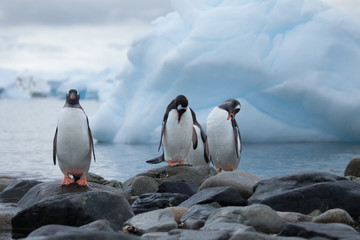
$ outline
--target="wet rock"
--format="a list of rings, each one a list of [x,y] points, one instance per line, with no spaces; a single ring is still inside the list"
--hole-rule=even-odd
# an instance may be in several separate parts
[[[255,230],[253,227],[238,223],[232,223],[218,222],[220,223],[215,223],[209,224],[201,228],[200,231],[222,231],[227,232],[231,237],[236,231],[249,232],[255,232]]]
[[[141,240],[141,238],[137,236],[123,233],[108,232],[100,231],[89,231],[83,230],[83,232],[60,233],[51,236],[41,237],[34,237],[26,238],[26,240],[101,240]]]
[[[360,177],[360,158],[353,158],[348,164],[345,169],[344,174],[346,176],[351,176]]]
[[[347,212],[341,209],[331,209],[318,216],[313,219],[314,222],[321,223],[341,223],[346,224],[352,226],[356,225],[355,224],[354,220],[351,217]]]
[[[124,231],[140,235],[147,233],[154,232],[167,232],[178,227],[178,225],[175,220],[175,217],[173,211],[166,209],[161,209],[139,214],[134,216],[126,221],[124,224]]]
[[[90,182],[97,183],[99,184],[108,186],[118,188],[123,188],[122,183],[118,181],[114,180],[107,180],[102,177],[101,176],[94,173],[90,173],[90,171],[87,175],[87,181]]]
[[[206,188],[224,186],[232,186],[236,188],[242,198],[247,199],[253,194],[253,188],[261,179],[257,176],[251,173],[240,171],[235,171],[229,172],[225,171],[209,178],[204,181],[200,187],[199,190],[205,189]]]
[[[265,204],[278,211],[282,211],[299,212],[304,214],[308,214],[317,209],[323,212],[329,209],[336,208],[340,208],[346,210],[353,218],[357,219],[360,215],[360,209],[358,206],[358,202],[360,202],[360,185],[356,183],[349,181],[345,178],[331,174],[319,172],[304,172],[306,173],[293,174],[274,178],[260,181],[255,187],[255,191],[251,198],[248,199],[250,205],[251,204],[258,203]]]
[[[292,237],[284,237],[271,235],[267,235],[262,233],[254,232],[248,232],[238,231],[240,232],[235,232],[234,235],[228,240],[303,240],[306,238]],[[329,240],[327,239],[311,239],[314,240]]]
[[[6,202],[17,203],[27,192],[30,189],[34,186],[41,183],[40,181],[32,180],[15,180],[0,193],[0,199],[2,202]]]
[[[60,181],[54,181],[52,182],[48,182],[39,184],[30,189],[22,198],[18,203],[19,207],[25,208],[30,206],[38,202],[54,196],[57,196],[69,193],[94,192],[106,192],[122,196],[124,196],[128,201],[130,197],[126,192],[121,189],[89,182],[87,186],[80,186],[76,184],[72,184],[68,186],[62,186]]]
[[[1,192],[2,191],[13,182],[17,179],[16,178],[8,176],[0,176],[0,194]]]
[[[169,193],[179,193],[188,195],[189,197],[195,194],[198,190],[198,186],[195,185],[188,182],[184,180],[180,180],[182,181],[175,181],[163,182],[159,184],[157,192],[162,193],[166,192]]]
[[[198,239],[205,240],[225,240],[229,239],[230,235],[226,232],[220,231],[200,231],[181,229],[177,229],[170,231],[168,236],[166,237],[161,238],[161,240],[180,240],[189,239],[194,240]]]
[[[223,186],[225,187],[221,187],[207,188],[200,191],[182,203],[178,206],[186,207],[190,207],[197,204],[205,204],[214,202],[218,202],[221,206],[243,206],[247,204],[246,200],[243,199],[235,188],[231,186]]]
[[[184,180],[197,186],[200,186],[202,182],[209,177],[216,175],[216,171],[214,168],[207,166],[187,166],[171,167],[167,166],[165,167],[155,168],[139,174],[125,181],[123,184],[125,190],[132,195],[140,195],[144,193],[156,192],[159,184],[163,182],[174,181],[179,181]]]
[[[312,217],[310,216],[295,212],[277,212],[278,215],[288,222],[293,222],[291,223],[300,222],[307,222],[312,221]]]
[[[181,219],[184,213],[188,211],[188,208],[184,207],[169,207],[166,209],[172,210],[174,212],[175,220],[178,223],[180,223],[180,219]]]
[[[195,205],[191,206],[183,215],[180,220],[182,222],[184,222],[189,219],[203,220],[205,222],[212,213],[217,209],[221,207],[218,203],[211,203],[213,204]]]
[[[150,211],[169,207],[173,206],[177,206],[188,198],[188,195],[176,193],[145,193],[147,194],[142,194],[132,205],[132,209],[135,214],[146,212]]]
[[[205,224],[205,227],[211,224],[218,223],[239,223],[254,227],[258,231],[271,234],[279,233],[287,223],[273,210],[269,207],[265,205],[255,204],[250,206],[242,207],[224,207],[216,210],[208,219]]]
[[[128,219],[134,215],[128,202],[123,196],[121,196],[106,192],[85,192],[83,193],[77,193],[65,194],[48,198],[33,205],[17,213],[12,220],[12,232],[14,238],[24,237],[34,230],[42,226],[50,224],[56,224],[72,226],[81,226],[100,219],[104,219],[109,221],[111,227],[116,230]]]
[[[294,236],[306,238],[310,238],[321,237],[331,239],[350,239],[355,240],[360,239],[360,233],[358,232],[348,225],[336,223],[328,223],[328,224],[308,222],[302,222],[300,223],[292,223],[287,225],[282,231],[279,235],[282,236]]]

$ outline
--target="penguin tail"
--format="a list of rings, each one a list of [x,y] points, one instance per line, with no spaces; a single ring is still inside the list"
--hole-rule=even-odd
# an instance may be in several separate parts
[[[164,154],[162,154],[162,155],[153,159],[147,160],[146,163],[151,164],[157,164],[165,161],[164,158]]]

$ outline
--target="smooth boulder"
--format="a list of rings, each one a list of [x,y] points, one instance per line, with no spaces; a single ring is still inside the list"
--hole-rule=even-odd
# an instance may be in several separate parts
[[[14,181],[3,190],[0,194],[0,199],[2,202],[6,202],[17,203],[32,187],[41,183],[40,181],[34,180],[23,180],[19,179]]]
[[[171,181],[163,182],[159,184],[157,192],[160,193],[176,193],[185,194],[189,196],[189,197],[193,195],[198,191],[199,187],[195,185],[184,180],[180,180],[182,181]]]
[[[360,177],[360,158],[353,158],[348,164],[345,169],[344,174],[346,176],[351,176]]]

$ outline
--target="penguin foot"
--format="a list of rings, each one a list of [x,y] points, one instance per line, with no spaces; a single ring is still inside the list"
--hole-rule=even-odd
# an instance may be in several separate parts
[[[171,162],[173,161],[168,161],[168,166],[174,167],[178,164]]]
[[[86,186],[87,185],[87,181],[86,174],[82,174],[81,178],[76,182],[79,186]]]
[[[217,173],[221,173],[222,171],[222,169],[218,168],[217,169]]]
[[[180,160],[177,166],[191,166],[191,164],[188,164],[183,161],[185,160],[181,160],[181,162]]]
[[[63,176],[65,177],[64,178],[62,182],[62,185],[71,185],[69,184],[74,183],[74,180],[70,178],[71,177],[67,174]]]

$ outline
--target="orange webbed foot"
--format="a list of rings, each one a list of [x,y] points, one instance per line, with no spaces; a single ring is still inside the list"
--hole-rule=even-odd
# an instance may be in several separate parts
[[[69,184],[74,183],[74,180],[70,178],[71,177],[67,174],[63,176],[65,177],[64,178],[62,182],[62,185],[71,185]]]
[[[184,160],[180,160],[182,161],[179,161],[178,166],[191,166],[191,165],[184,162]]]
[[[169,166],[173,167],[177,165],[178,164],[171,162],[173,161],[168,161],[168,166]]]
[[[222,169],[218,168],[217,171],[217,173],[221,173],[222,171]]]
[[[86,174],[82,174],[81,178],[76,182],[79,186],[86,186],[87,185],[87,181]]]

